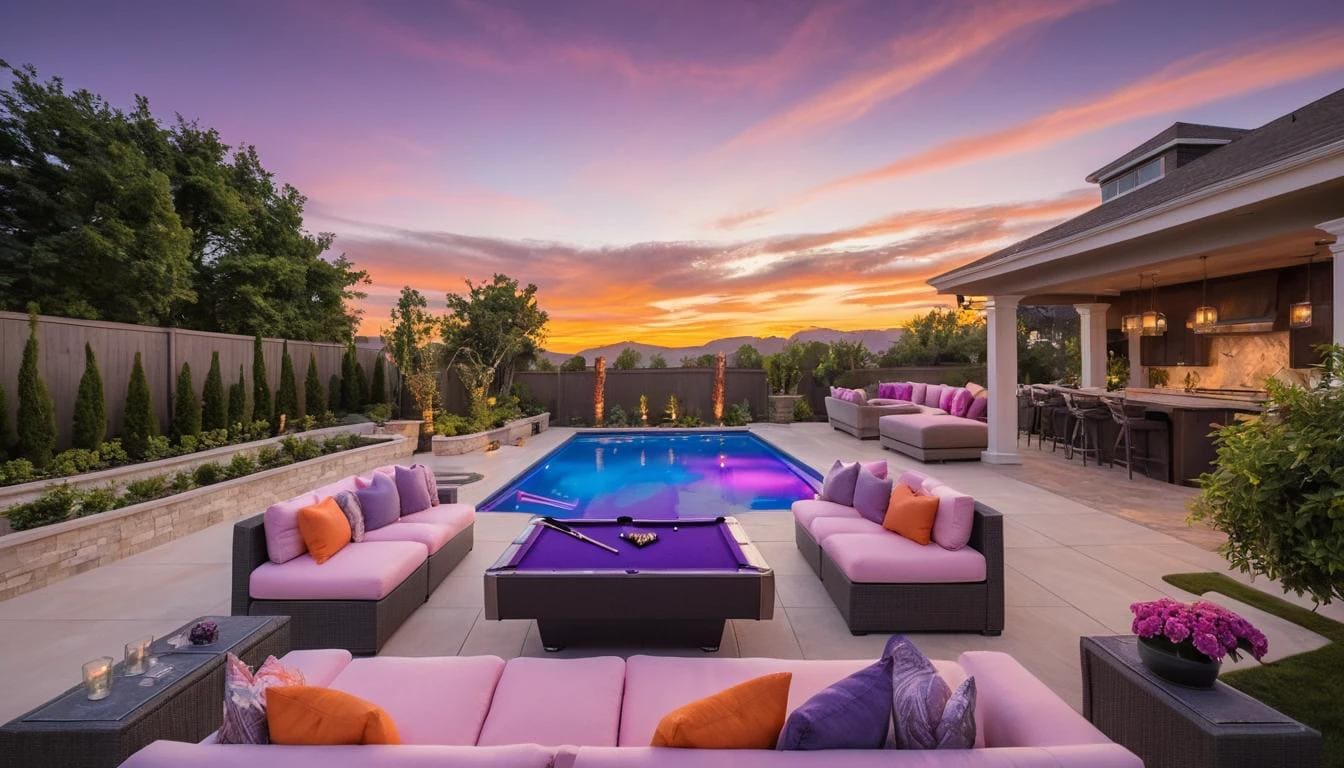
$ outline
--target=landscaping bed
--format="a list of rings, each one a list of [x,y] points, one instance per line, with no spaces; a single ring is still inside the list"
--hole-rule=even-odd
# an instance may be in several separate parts
[[[506,422],[503,426],[484,431],[460,435],[435,435],[432,440],[432,450],[435,455],[459,455],[485,449],[493,443],[511,443],[546,430],[549,426],[550,416],[548,411],[536,415],[525,417]]]

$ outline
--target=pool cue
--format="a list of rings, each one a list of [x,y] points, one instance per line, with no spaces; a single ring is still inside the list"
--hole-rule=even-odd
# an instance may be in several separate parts
[[[616,548],[596,540],[569,527],[555,522],[547,518],[541,518],[538,523],[543,526],[557,531],[573,537],[581,541],[588,543],[606,550],[614,554],[620,554]]]

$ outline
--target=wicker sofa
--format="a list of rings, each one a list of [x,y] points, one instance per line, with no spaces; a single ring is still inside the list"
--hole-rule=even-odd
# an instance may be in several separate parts
[[[861,439],[876,439],[879,435],[879,419],[885,416],[917,414],[929,412],[945,413],[937,409],[930,409],[917,404],[886,399],[865,400],[861,402],[828,396],[825,401],[828,422],[834,429],[845,432]]]
[[[276,510],[294,509],[356,487],[356,478],[351,476],[272,506],[267,512],[240,521],[234,526],[231,612],[235,615],[289,615],[294,649],[341,648],[357,654],[376,654],[398,627],[414,612],[473,547],[475,508],[455,502],[455,494],[427,509],[405,515],[389,525],[367,533],[364,541],[347,545],[321,566],[306,552],[290,558],[273,557],[268,538],[275,542]],[[390,475],[395,471],[388,465],[372,471]],[[272,526],[271,536],[267,534],[268,515]]]
[[[603,657],[581,659],[469,657],[352,659],[344,650],[293,652],[283,660],[302,669],[308,683],[346,691],[384,707],[396,724],[403,744],[392,746],[300,746],[195,744],[163,741],[153,743],[123,763],[123,768],[233,767],[340,768],[347,766],[510,768],[700,767],[732,768],[813,766],[859,768],[931,766],[1049,768],[1141,768],[1141,762],[1123,747],[1114,744],[1010,656],[994,652],[966,652],[954,661],[934,661],[935,668],[953,688],[970,675],[976,680],[976,749],[934,751],[858,750],[803,752],[656,748],[648,746],[662,715],[684,704],[761,675],[776,672],[792,673],[788,706],[793,709],[824,688],[869,664],[871,660],[796,660],[749,658]]]
[[[1004,628],[1004,572],[1002,516],[999,512],[919,472],[906,471],[899,480],[924,495],[939,496],[939,515],[952,514],[954,507],[973,505],[973,518],[969,539],[961,549],[949,550],[935,542],[923,546],[887,530],[850,507],[818,499],[794,502],[795,544],[819,578],[852,633],[911,631],[970,631],[996,637]]]

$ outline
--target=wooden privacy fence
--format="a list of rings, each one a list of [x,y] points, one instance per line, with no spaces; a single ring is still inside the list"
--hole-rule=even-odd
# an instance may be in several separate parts
[[[252,388],[253,337],[247,336],[46,316],[39,316],[40,373],[55,403],[59,450],[69,446],[72,416],[80,378],[84,370],[84,343],[92,345],[103,380],[109,438],[118,435],[122,428],[125,397],[135,354],[140,352],[161,431],[166,433],[171,419],[171,402],[181,364],[190,363],[194,388],[199,398],[210,366],[212,353],[218,350],[225,389],[238,380],[239,365],[243,368],[245,387],[250,401]],[[17,378],[28,333],[28,316],[22,313],[0,312],[0,383],[5,387],[11,425],[17,408]],[[300,405],[307,412],[304,382],[310,355],[315,356],[324,391],[332,375],[340,376],[344,344],[289,340],[288,345],[293,362]],[[263,339],[263,353],[268,381],[273,398],[280,380],[283,339]],[[380,353],[380,347],[357,346],[357,357],[371,382],[374,363]],[[387,363],[387,386],[391,397],[396,371]]]
[[[707,422],[712,421],[713,407],[712,399],[714,372],[713,368],[682,368],[615,370],[609,367],[606,371],[605,400],[607,413],[617,404],[627,413],[638,412],[640,395],[647,396],[651,422],[660,418],[669,395],[677,395],[683,413],[697,414]],[[576,420],[591,424],[593,414],[594,370],[572,372],[548,372],[532,371],[515,373],[513,381],[523,384],[552,414],[556,424],[567,425]],[[728,368],[725,373],[725,406],[748,400],[754,419],[764,420],[766,415],[768,387],[764,370]],[[465,390],[451,373],[441,375],[440,386],[444,407],[453,413],[466,413],[467,405]]]

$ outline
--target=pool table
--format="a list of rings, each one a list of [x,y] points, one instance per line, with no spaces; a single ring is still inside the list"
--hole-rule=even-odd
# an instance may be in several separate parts
[[[618,550],[614,553],[547,527],[535,517],[484,574],[485,616],[489,619],[536,619],[544,649],[554,652],[574,642],[676,644],[717,651],[727,618],[770,619],[773,615],[775,576],[738,521],[732,517],[646,520],[623,517],[612,519],[567,519],[556,521]],[[658,540],[642,549],[622,538],[622,534],[656,532]]]

